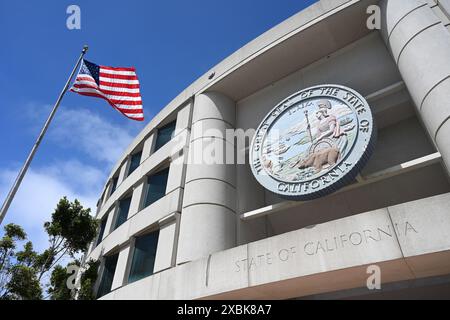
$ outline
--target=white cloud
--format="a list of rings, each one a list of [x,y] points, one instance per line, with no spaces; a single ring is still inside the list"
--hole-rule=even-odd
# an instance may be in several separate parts
[[[111,166],[117,162],[124,151],[145,124],[129,120],[128,119],[120,124],[112,122],[108,119],[107,114],[98,114],[88,109],[77,107],[60,106],[53,120],[45,139],[56,143],[60,146],[73,148],[84,153],[93,160],[107,163]],[[27,107],[25,114],[29,120],[33,135],[37,134],[49,113],[51,109],[51,105],[41,105],[30,103]],[[105,109],[104,113],[117,111]]]
[[[47,236],[43,228],[44,221],[49,221],[59,199],[63,196],[67,196],[69,200],[79,199],[84,207],[90,207],[95,212],[96,203],[100,190],[93,191],[94,187],[88,192],[84,192],[73,188],[71,184],[66,181],[52,168],[45,168],[37,170],[30,169],[27,173],[14,199],[2,225],[12,222],[21,225],[25,230],[38,251],[47,247]],[[18,171],[14,170],[4,170],[0,172],[0,196],[2,200],[5,198],[15,178]],[[76,176],[83,172],[73,170],[73,175]],[[92,167],[87,171],[96,171]],[[95,182],[92,186],[99,183]]]
[[[129,127],[123,127],[113,124],[105,119],[90,111],[85,109],[76,109],[62,108],[55,119],[55,123],[50,132],[50,139],[51,139],[84,152],[94,159],[112,164],[116,163],[126,148],[131,142],[137,133],[133,134]],[[134,132],[139,127],[135,127]]]
[[[109,173],[96,167],[84,164],[77,160],[69,160],[67,161],[61,161],[53,163],[52,165],[41,169],[42,173],[50,176],[57,177],[66,184],[70,185],[72,189],[82,191],[83,194],[94,194],[98,197]]]

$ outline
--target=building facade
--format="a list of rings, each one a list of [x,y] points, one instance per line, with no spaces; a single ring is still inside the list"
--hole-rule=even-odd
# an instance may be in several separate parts
[[[85,259],[101,260],[96,288],[99,299],[288,299],[450,297],[450,0],[321,0],[258,37],[224,60],[187,88],[156,115],[127,149],[110,175],[98,204],[97,218],[101,221],[98,239],[92,244]],[[256,129],[275,106],[288,97],[306,88],[331,84],[350,88],[361,95],[370,107],[377,138],[372,155],[346,184],[332,193],[309,200],[286,199],[257,181],[252,171],[251,144]],[[370,290],[367,286],[369,276],[381,278],[381,289]],[[379,7],[380,28],[369,28],[367,22],[373,12],[376,21]],[[243,143],[236,142],[242,134],[247,136]]]

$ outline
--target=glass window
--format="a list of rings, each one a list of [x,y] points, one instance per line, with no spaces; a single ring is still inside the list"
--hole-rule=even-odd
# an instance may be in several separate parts
[[[154,265],[158,241],[159,231],[156,231],[149,234],[136,238],[135,243],[132,262],[129,276],[128,281],[130,283],[138,280],[153,274],[154,269]]]
[[[157,134],[157,138],[156,140],[154,152],[155,152],[163,146],[172,139],[173,132],[175,131],[176,123],[176,121],[174,121],[170,123],[159,129],[158,128]]]
[[[142,153],[143,152],[139,152],[137,153],[136,153],[131,156],[129,169],[128,171],[128,175],[129,175],[139,167],[141,159]]]
[[[131,202],[131,197],[127,197],[129,198],[125,198],[119,201],[119,206],[117,214],[117,216],[114,228],[113,230],[117,229],[120,225],[121,225],[128,219],[128,215]]]
[[[102,219],[100,224],[100,228],[96,244],[97,247],[99,245],[103,238],[104,233],[106,226],[107,220],[107,216]]]
[[[144,204],[144,208],[150,205],[158,200],[164,196],[166,191],[168,176],[169,168],[163,170],[148,177],[147,184],[148,182],[147,188],[147,192]]]
[[[116,254],[111,256],[105,257],[104,269],[103,271],[101,280],[97,294],[97,298],[99,298],[111,292],[111,289],[115,272],[116,267],[118,258],[118,254]]]
[[[116,189],[118,181],[118,177],[113,177],[112,180],[112,185],[110,195],[112,195]]]

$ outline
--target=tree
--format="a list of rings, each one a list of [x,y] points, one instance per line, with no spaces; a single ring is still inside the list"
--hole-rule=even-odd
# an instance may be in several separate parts
[[[10,224],[4,226],[4,236],[0,240],[0,299],[4,299],[8,298],[9,294],[9,290],[7,286],[11,278],[12,270],[13,265],[11,260],[13,259],[15,254],[14,251],[17,245],[17,241],[25,240],[27,235],[21,227],[15,224]]]
[[[76,198],[72,203],[64,196],[59,202],[55,210],[52,215],[52,221],[44,223],[44,227],[49,236],[50,247],[39,256],[36,267],[38,271],[38,279],[40,280],[44,274],[50,270],[64,257],[70,256],[74,259],[76,254],[86,252],[90,243],[95,239],[98,222],[90,214],[90,209],[85,209]]]
[[[95,239],[98,222],[90,214],[90,209],[85,209],[77,199],[71,202],[64,196],[59,202],[52,216],[51,221],[44,224],[44,228],[49,237],[49,248],[40,253],[36,252],[31,241],[26,242],[20,252],[16,250],[18,241],[26,240],[26,234],[20,226],[13,224],[9,224],[4,227],[4,236],[0,240],[0,300],[9,299],[19,300],[42,299],[42,293],[43,275],[53,269],[48,284],[48,291],[50,299],[71,299],[71,293],[67,285],[67,270],[56,263],[70,256],[77,264],[76,256],[87,251],[89,244]],[[94,271],[90,271],[88,280],[84,280],[84,285],[85,295],[89,297],[88,285]],[[93,286],[94,280],[90,285]]]

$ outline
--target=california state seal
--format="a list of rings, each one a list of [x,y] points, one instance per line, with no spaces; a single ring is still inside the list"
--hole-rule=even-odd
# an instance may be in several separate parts
[[[310,200],[327,195],[352,182],[368,160],[374,148],[376,137],[376,131],[371,110],[366,100],[357,92],[347,87],[336,85],[322,85],[305,89],[290,96],[281,102],[267,114],[258,128],[252,141],[249,158],[252,171],[257,181],[267,189],[285,198],[293,200]]]

